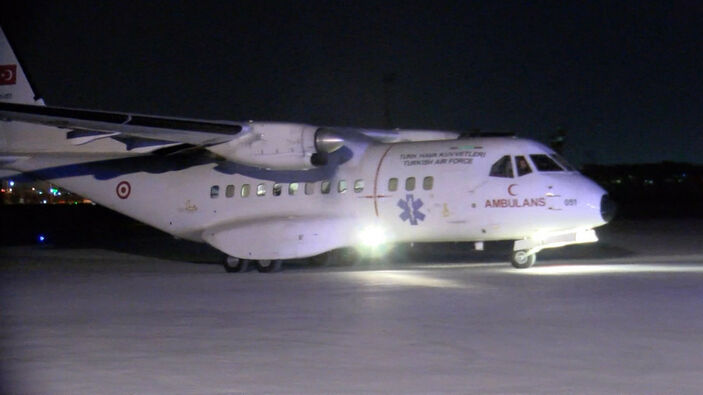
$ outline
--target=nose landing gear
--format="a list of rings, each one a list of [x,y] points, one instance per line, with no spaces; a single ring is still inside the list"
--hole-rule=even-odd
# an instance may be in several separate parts
[[[515,241],[513,249],[514,251],[511,257],[511,264],[516,268],[522,269],[531,267],[536,262],[536,254],[543,249],[560,247],[568,245],[596,242],[598,239],[593,229],[573,229],[570,230],[546,233],[518,240]]]
[[[517,250],[519,251],[514,251],[511,257],[511,263],[513,267],[520,269],[530,268],[536,261],[536,253],[529,254],[527,250]]]

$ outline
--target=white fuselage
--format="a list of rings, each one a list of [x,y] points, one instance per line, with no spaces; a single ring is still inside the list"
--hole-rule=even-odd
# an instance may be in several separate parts
[[[231,256],[254,259],[285,259],[311,256],[337,248],[358,245],[371,227],[387,242],[476,241],[523,239],[536,235],[590,229],[606,222],[601,218],[600,205],[604,190],[574,170],[540,171],[529,155],[549,156],[553,151],[530,140],[510,138],[479,138],[386,144],[363,142],[346,144],[347,156],[342,153],[328,165],[309,170],[273,171],[198,156],[178,155],[167,156],[135,155],[124,150],[123,145],[108,139],[74,147],[59,136],[63,133],[46,127],[30,126],[35,134],[32,139],[12,134],[12,128],[7,128],[5,146],[0,151],[29,158],[12,163],[13,168],[53,182],[103,205],[181,238],[207,242]],[[491,175],[496,162],[508,155],[512,177]],[[516,157],[525,157],[531,173],[518,177]]]

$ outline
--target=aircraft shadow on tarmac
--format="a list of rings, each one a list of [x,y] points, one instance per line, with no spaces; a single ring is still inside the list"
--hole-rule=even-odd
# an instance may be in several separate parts
[[[178,240],[167,234],[99,206],[84,205],[76,207],[24,206],[2,207],[2,215],[14,226],[3,228],[0,245],[22,245],[41,244],[45,248],[68,249],[100,249],[167,260],[205,264],[220,264],[222,254],[207,244]],[[431,262],[454,263],[489,262],[507,262],[512,248],[512,241],[486,242],[484,251],[475,251],[473,243],[460,242],[400,244],[392,246],[383,257],[372,259],[377,263],[422,263]],[[629,250],[611,245],[606,241],[593,244],[576,245],[539,252],[539,261],[563,259],[602,259],[623,257],[633,255]],[[295,260],[288,267],[308,266],[306,260]],[[357,258],[358,261],[369,263],[371,258]],[[45,238],[43,243],[38,242],[39,235]],[[339,263],[332,259],[328,262],[332,265]]]
[[[134,233],[131,236],[88,241],[50,244],[48,248],[71,249],[80,249],[85,248],[100,249],[160,259],[194,263],[195,264],[221,264],[222,253],[206,244],[174,239],[169,235],[145,226],[138,234]],[[361,265],[378,264],[382,267],[389,264],[412,264],[434,262],[464,264],[473,262],[480,263],[497,263],[508,262],[508,257],[512,249],[512,241],[486,243],[484,251],[475,251],[473,243],[434,243],[398,244],[391,247],[388,253],[378,258],[360,257],[345,262],[332,259],[328,261],[327,266],[348,266],[356,263]],[[540,252],[540,261],[544,262],[553,260],[572,259],[604,259],[631,256],[632,252],[625,249],[604,244],[570,246]],[[307,259],[292,260],[287,266],[290,269],[307,267]]]

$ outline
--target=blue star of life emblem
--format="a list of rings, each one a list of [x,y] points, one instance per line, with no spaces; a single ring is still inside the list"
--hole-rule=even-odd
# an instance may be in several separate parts
[[[419,209],[423,206],[423,202],[419,199],[415,200],[413,194],[408,194],[404,200],[400,199],[397,204],[403,211],[400,215],[400,218],[404,221],[409,220],[411,225],[418,225],[418,220],[422,222],[425,218],[425,214],[421,213]]]

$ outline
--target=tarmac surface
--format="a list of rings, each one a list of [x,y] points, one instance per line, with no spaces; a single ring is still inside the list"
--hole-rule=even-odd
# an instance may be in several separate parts
[[[225,274],[212,251],[202,250],[186,258],[172,241],[157,238],[115,247],[8,246],[0,248],[0,393],[105,394],[143,393],[198,394],[261,393],[700,393],[703,381],[703,220],[616,221],[599,231],[601,243],[542,252],[535,268],[520,271],[509,266],[501,248],[476,253],[466,244],[400,246],[381,262],[363,262],[351,267],[311,267],[301,263],[290,264],[282,273]]]

